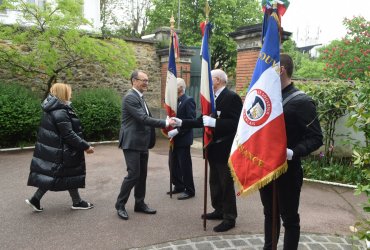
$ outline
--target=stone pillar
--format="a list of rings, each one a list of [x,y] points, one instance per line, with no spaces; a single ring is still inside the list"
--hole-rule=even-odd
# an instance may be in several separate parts
[[[155,40],[158,41],[159,45],[161,48],[157,50],[157,54],[160,58],[161,66],[161,99],[162,107],[164,104],[166,83],[169,55],[170,27],[162,27],[157,29],[155,33]],[[194,51],[186,48],[187,47],[180,46],[180,58],[176,58],[176,63],[177,77],[182,77],[185,81],[188,87],[190,84],[190,76],[191,58],[194,54]],[[175,30],[178,35],[182,32],[178,30]]]
[[[229,34],[237,43],[237,54],[236,77],[236,92],[241,94],[244,99],[246,91],[249,86],[253,73],[258,56],[262,45],[261,41],[262,29],[262,24],[255,24],[257,25],[252,25],[240,27],[236,31]],[[282,42],[283,41],[287,40],[291,34],[291,32],[285,32],[284,30]]]
[[[188,88],[190,85],[190,81],[191,73],[190,75],[191,62],[191,58],[194,54],[194,51],[180,46],[180,58],[176,59],[176,65],[177,77],[180,77],[184,79],[187,86]],[[166,82],[168,65],[169,55],[169,49],[167,48],[165,49],[161,49],[157,50],[157,54],[159,55],[161,64],[161,103],[164,104],[165,94]]]

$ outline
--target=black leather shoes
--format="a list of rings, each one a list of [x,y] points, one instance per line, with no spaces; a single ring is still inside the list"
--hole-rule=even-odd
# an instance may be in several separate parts
[[[156,212],[156,210],[150,208],[145,204],[141,204],[143,205],[135,205],[134,210],[135,212],[139,212],[147,214],[155,214]]]
[[[185,192],[181,193],[177,198],[179,200],[185,200],[191,198],[195,196],[194,194],[189,194]]]
[[[224,232],[229,230],[235,227],[235,221],[221,221],[223,222],[212,229],[216,232]]]
[[[126,210],[124,209],[126,208],[122,208],[118,210],[117,209],[117,213],[120,218],[126,220],[128,220],[128,214]]]
[[[223,216],[222,214],[215,211],[214,211],[210,213],[207,213],[206,215],[206,219],[209,220],[223,220]],[[203,219],[204,219],[204,214],[200,217]]]
[[[172,194],[176,194],[181,193],[185,190],[178,189],[174,189],[173,191],[172,189]],[[166,194],[170,195],[170,191],[169,190]]]

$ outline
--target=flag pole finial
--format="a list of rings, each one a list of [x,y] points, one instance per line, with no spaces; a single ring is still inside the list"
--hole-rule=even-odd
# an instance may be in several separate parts
[[[205,6],[205,10],[204,8],[205,12],[207,22],[209,18],[209,14],[211,9],[209,5],[208,0],[206,0]]]
[[[173,14],[172,12],[172,15],[170,19],[170,23],[171,33],[173,31],[175,26],[174,27],[175,21]]]
[[[278,5],[277,1],[274,1],[273,4],[273,9],[276,10],[278,6]]]

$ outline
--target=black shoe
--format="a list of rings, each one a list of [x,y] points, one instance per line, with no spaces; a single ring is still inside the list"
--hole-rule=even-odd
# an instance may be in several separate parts
[[[128,214],[126,210],[124,209],[126,208],[122,208],[118,210],[117,209],[117,213],[120,218],[124,220],[128,220],[129,216],[128,218]]]
[[[216,232],[224,232],[229,230],[235,227],[235,221],[231,222],[233,221],[221,221],[223,222],[212,229]]]
[[[223,220],[223,215],[221,213],[214,211],[210,213],[207,213],[206,215],[206,219],[209,220]],[[200,217],[203,219],[204,219],[204,214]]]
[[[75,210],[85,210],[93,208],[95,206],[91,203],[89,203],[85,201],[81,200],[80,202],[75,204],[75,203],[73,204],[71,208]]]
[[[172,194],[176,194],[184,192],[184,190],[182,189],[178,189],[174,188],[176,189],[172,190]],[[166,194],[170,195],[170,191],[169,190]]]
[[[38,212],[42,212],[43,210],[43,209],[40,205],[40,200],[35,199],[37,198],[32,197],[30,200],[26,199],[25,202],[32,208],[33,208],[34,211]]]
[[[177,198],[179,200],[185,200],[191,198],[195,196],[194,194],[189,194],[185,192],[181,193]]]
[[[145,203],[140,205],[135,205],[134,210],[135,212],[139,212],[147,214],[155,214],[156,212],[156,210],[149,208]]]

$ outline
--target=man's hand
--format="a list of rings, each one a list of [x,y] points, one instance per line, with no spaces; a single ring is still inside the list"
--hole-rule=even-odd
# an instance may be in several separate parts
[[[178,129],[174,129],[168,132],[168,138],[172,138],[176,136],[179,132]]]
[[[216,119],[209,116],[203,115],[203,125],[209,127],[215,127],[216,125]]]
[[[90,154],[94,153],[94,147],[90,146],[89,148],[84,151],[88,154]]]
[[[174,117],[171,117],[170,120],[172,120],[173,124],[173,125],[170,126],[177,127],[181,127],[182,125],[182,120],[178,118]]]
[[[287,160],[292,160],[293,155],[293,151],[291,149],[287,148]]]

